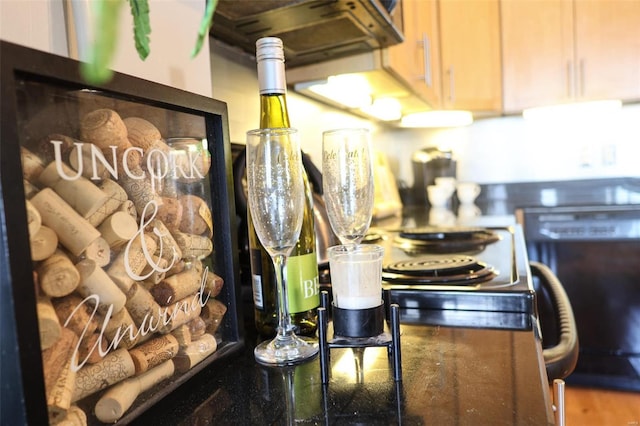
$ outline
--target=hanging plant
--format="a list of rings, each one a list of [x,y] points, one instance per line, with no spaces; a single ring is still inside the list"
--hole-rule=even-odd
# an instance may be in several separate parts
[[[84,79],[91,84],[102,84],[109,81],[112,77],[113,73],[110,66],[116,51],[120,10],[123,4],[128,1],[133,19],[133,35],[136,49],[140,58],[144,61],[151,52],[149,36],[151,31],[149,14],[150,8],[147,0],[95,0],[93,4],[95,16],[94,27],[101,30],[95,32],[94,37],[89,53],[88,61],[82,63],[81,72]],[[218,0],[207,0],[205,11],[199,26],[195,45],[191,53],[192,58],[198,55],[210,30],[213,21],[213,17]]]

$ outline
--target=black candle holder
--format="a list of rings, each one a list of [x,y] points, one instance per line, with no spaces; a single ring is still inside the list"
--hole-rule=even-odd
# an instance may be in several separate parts
[[[395,381],[402,381],[400,334],[399,306],[395,304],[389,304],[389,331],[384,331],[385,315],[385,303],[377,307],[366,309],[341,309],[332,304],[333,330],[333,337],[328,340],[328,322],[329,296],[327,291],[321,291],[321,305],[318,310],[319,350],[322,383],[326,384],[329,380],[330,358],[330,350],[334,348],[357,348],[363,350],[367,347],[387,347],[387,352],[391,362]]]

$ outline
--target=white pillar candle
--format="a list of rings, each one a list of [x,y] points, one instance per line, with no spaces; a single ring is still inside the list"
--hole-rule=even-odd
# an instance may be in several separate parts
[[[334,304],[341,309],[366,309],[382,305],[382,293],[381,282],[382,262],[384,251],[383,246],[363,244],[355,246],[336,246],[329,248],[329,256],[332,290]]]

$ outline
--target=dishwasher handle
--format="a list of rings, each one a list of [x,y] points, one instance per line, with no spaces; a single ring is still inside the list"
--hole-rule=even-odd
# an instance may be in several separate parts
[[[539,278],[541,286],[545,288],[550,295],[557,315],[560,333],[558,342],[555,346],[543,349],[543,355],[548,377],[550,384],[555,379],[563,379],[570,375],[575,368],[578,359],[579,345],[578,332],[571,304],[562,284],[548,266],[538,262],[530,261],[530,266],[533,276]]]

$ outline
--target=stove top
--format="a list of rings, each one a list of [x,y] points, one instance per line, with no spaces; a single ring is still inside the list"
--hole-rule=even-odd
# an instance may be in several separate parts
[[[474,322],[474,317],[486,327],[487,318],[495,317],[500,325],[507,320],[508,326],[530,328],[535,309],[534,292],[522,229],[517,225],[503,227],[479,228],[453,228],[427,227],[397,230],[373,230],[369,242],[385,246],[385,256],[383,262],[383,288],[392,302],[401,305],[403,321],[411,319],[412,315],[419,315],[422,322],[426,310],[432,310],[432,316],[442,316],[442,311],[447,311],[448,325],[456,314],[461,320]],[[411,312],[412,308],[421,312]]]

